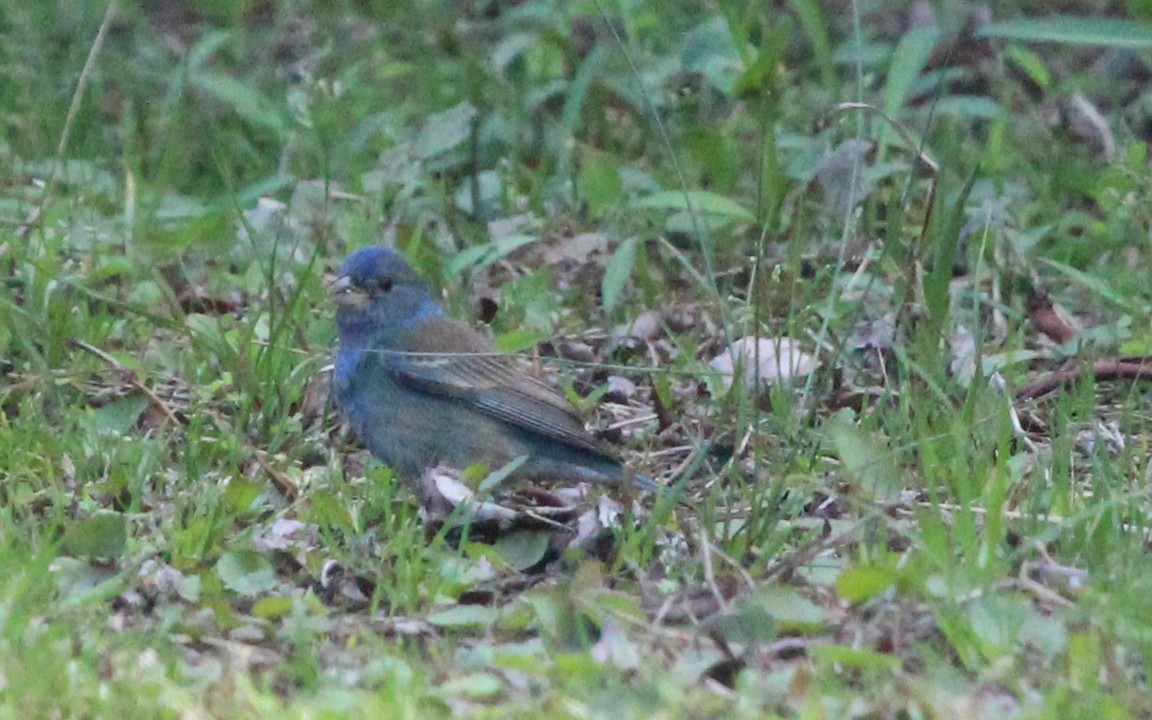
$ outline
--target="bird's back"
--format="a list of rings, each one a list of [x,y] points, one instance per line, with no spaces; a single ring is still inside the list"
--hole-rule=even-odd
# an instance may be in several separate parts
[[[588,433],[574,408],[565,398],[515,364],[513,359],[493,353],[488,341],[467,326],[441,316],[415,325],[382,331],[367,344],[339,391],[341,403],[353,426],[375,455],[404,475],[414,475],[441,462],[460,467],[483,461],[493,470],[520,456],[529,456],[517,474],[523,477],[618,483],[623,473],[613,451]]]

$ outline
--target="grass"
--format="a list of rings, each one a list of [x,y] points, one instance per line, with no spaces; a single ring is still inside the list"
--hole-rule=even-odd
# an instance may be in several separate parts
[[[1140,55],[1101,48],[1099,34],[1139,38],[1148,21],[1099,3],[1089,13],[1124,20],[1090,26],[1005,23],[984,31],[994,42],[960,34],[965,18],[942,13],[939,31],[902,34],[903,18],[860,3],[849,18],[799,0],[778,13],[737,2],[710,16],[687,4],[338,3],[324,7],[298,3],[162,3],[144,7],[0,3],[0,122],[0,269],[0,706],[5,716],[48,717],[1143,717],[1149,715],[1148,400],[1142,377],[1095,381],[1090,374],[1034,399],[1016,391],[1068,363],[1147,355],[1149,180]],[[561,532],[521,528],[492,537],[424,522],[414,495],[340,427],[327,391],[334,330],[323,279],[347,251],[377,241],[400,249],[458,316],[486,324],[501,347],[547,369],[642,470],[679,484],[681,495],[627,502],[583,496]],[[733,339],[789,337],[821,364],[815,372],[755,393],[719,378],[709,364]],[[1109,128],[1046,116],[1081,87]],[[1044,296],[1075,322],[1065,340],[1043,323]],[[1130,73],[1105,83],[1097,66],[1108,61]],[[1030,17],[1023,2],[996,20]],[[882,107],[889,120],[843,101]]]

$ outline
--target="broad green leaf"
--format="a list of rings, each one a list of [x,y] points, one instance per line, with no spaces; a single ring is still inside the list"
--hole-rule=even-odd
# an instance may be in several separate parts
[[[620,592],[597,590],[586,596],[580,596],[579,608],[588,613],[590,617],[599,621],[607,614],[629,619],[635,622],[642,622],[646,615],[639,603],[639,599],[635,596]]]
[[[971,628],[979,640],[981,650],[987,658],[994,659],[1002,655],[1010,654],[1018,642],[1019,632],[1031,610],[1029,603],[1021,598],[999,595],[985,595],[974,599],[968,605],[968,618],[971,624]]]
[[[537,638],[523,642],[502,644],[484,650],[488,656],[483,662],[489,667],[507,670],[517,670],[530,673],[538,671],[548,653],[544,645]],[[524,609],[528,606],[524,603],[516,603]]]
[[[857,42],[849,38],[837,46],[832,58],[836,64],[854,67],[859,66],[866,68],[883,65],[889,61],[894,50],[892,44],[884,42]]]
[[[79,519],[69,524],[65,532],[63,541],[64,547],[70,554],[81,557],[116,558],[123,554],[127,537],[125,517],[121,514],[113,512],[99,512],[90,516]]]
[[[456,147],[464,142],[471,136],[473,124],[479,113],[473,105],[465,101],[452,108],[428,117],[414,142],[414,150],[417,157],[427,160],[442,154]]]
[[[501,536],[497,541],[495,546],[502,559],[511,566],[520,570],[526,570],[538,564],[544,557],[548,549],[550,539],[554,533],[547,531],[520,530],[507,533]]]
[[[604,310],[608,312],[615,308],[621,297],[631,275],[635,263],[637,248],[637,242],[635,238],[626,238],[616,249],[606,266],[601,286],[601,297]]]
[[[594,687],[596,683],[603,683],[603,668],[601,663],[591,656],[590,652],[556,652],[551,658],[556,672],[568,682],[575,683],[589,687]]]
[[[252,607],[252,615],[256,617],[268,620],[275,620],[284,617],[291,613],[296,601],[295,598],[289,595],[282,596],[272,596],[261,598],[254,603]]]
[[[275,589],[279,584],[273,567],[264,555],[249,551],[229,551],[222,555],[216,565],[216,572],[225,587],[241,595],[252,596]]]
[[[495,47],[490,56],[489,61],[492,67],[497,73],[504,75],[513,62],[519,59],[534,46],[540,42],[540,37],[534,33],[514,33],[504,37]]]
[[[563,123],[573,135],[583,127],[582,113],[590,86],[601,74],[610,54],[604,45],[596,44],[582,61],[572,82],[568,88],[562,113]]]
[[[659,191],[632,202],[632,207],[638,209],[659,209],[679,211],[700,212],[725,216],[749,222],[755,222],[755,215],[735,200],[708,191]]]
[[[1041,19],[1021,19],[989,24],[977,31],[976,37],[1003,38],[1026,42],[1048,42],[1077,45],[1093,45],[1132,50],[1152,50],[1152,23],[1111,18],[1058,16]]]
[[[488,606],[476,605],[458,605],[430,614],[427,618],[428,622],[439,627],[486,627],[496,622],[499,614],[497,609]]]
[[[896,572],[891,568],[872,565],[851,567],[841,573],[837,579],[836,584],[837,593],[846,600],[853,603],[860,603],[885,592],[896,584],[897,579]]]
[[[665,223],[666,230],[671,233],[681,233],[687,235],[695,235],[698,231],[706,235],[714,231],[722,229],[734,221],[731,216],[711,215],[700,215],[699,213],[677,212],[669,215]]]
[[[765,609],[772,617],[781,631],[819,632],[828,621],[826,610],[793,588],[781,586],[771,586],[759,590],[752,601]]]
[[[474,673],[451,679],[439,687],[443,696],[448,698],[458,696],[481,699],[497,697],[503,690],[504,686],[503,681],[497,676],[487,673]]]
[[[890,117],[896,120],[910,92],[924,68],[929,56],[939,39],[939,29],[932,27],[924,27],[914,29],[905,34],[896,47],[885,84],[882,99],[882,109]]]
[[[1126,310],[1136,314],[1143,314],[1142,308],[1131,298],[1123,296],[1117,292],[1106,280],[1083,272],[1075,268],[1060,262],[1046,258],[1038,258],[1038,260],[1064,275],[1073,281],[1079,283],[1092,292]]]
[[[255,503],[267,489],[266,482],[262,479],[258,480],[240,477],[231,479],[224,493],[222,500],[231,511],[242,512],[252,509]]]
[[[498,352],[511,354],[518,353],[528,350],[549,339],[548,334],[532,329],[516,329],[496,337],[494,343]]]
[[[445,263],[443,273],[445,277],[456,277],[466,269],[487,267],[518,249],[539,240],[537,236],[526,234],[512,234],[495,239],[491,242],[469,247],[458,253]]]
[[[503,182],[499,173],[492,170],[484,170],[480,172],[470,175],[462,180],[454,193],[453,199],[456,205],[462,212],[480,219],[491,219],[495,216],[497,207],[503,190]]]
[[[147,396],[140,394],[129,396],[119,399],[92,411],[92,415],[95,427],[100,431],[119,435],[123,435],[136,426],[142,413],[149,407],[151,401]]]
[[[1052,75],[1044,61],[1038,54],[1018,44],[1010,44],[1004,50],[1005,59],[1019,67],[1039,88],[1048,89],[1052,83]]]
[[[282,139],[287,136],[287,124],[283,115],[271,101],[254,86],[240,81],[230,76],[207,72],[196,72],[191,77],[192,83],[198,88],[230,108],[240,117],[251,124],[271,131]]]
[[[116,572],[115,568],[105,564],[67,556],[59,556],[52,560],[50,570],[62,607],[76,607],[109,601],[131,586],[124,574]]]
[[[681,47],[681,63],[684,70],[699,72],[710,80],[714,86],[730,96],[742,69],[742,62],[728,23],[722,14],[715,14],[709,19],[689,31],[684,37]]]
[[[710,635],[722,637],[726,642],[739,644],[756,643],[769,643],[777,637],[777,626],[769,608],[754,598],[727,612],[719,613],[707,619],[702,625]]]
[[[940,116],[951,116],[969,119],[997,119],[1003,115],[1004,109],[1000,104],[988,98],[984,97],[965,95],[951,95],[939,99],[933,106],[933,112]]]
[[[830,85],[835,79],[832,55],[832,43],[828,33],[828,24],[823,20],[820,5],[816,0],[789,0],[788,4],[799,19],[801,25],[811,44],[814,58],[822,73],[825,83]]]
[[[826,430],[839,456],[862,494],[881,502],[892,502],[898,499],[903,485],[891,451],[880,436],[866,432],[847,420],[835,418],[826,425]]]
[[[850,668],[866,670],[899,671],[901,664],[901,659],[896,655],[877,652],[865,649],[849,647],[844,645],[834,644],[832,645],[822,645],[813,647],[812,657],[822,666],[842,665],[846,668]]]
[[[587,203],[590,216],[599,217],[607,210],[621,203],[624,191],[623,183],[616,160],[608,154],[589,150],[582,153],[578,183],[580,197]]]

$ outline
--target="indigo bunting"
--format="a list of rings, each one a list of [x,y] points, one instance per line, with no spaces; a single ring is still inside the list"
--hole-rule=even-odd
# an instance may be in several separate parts
[[[555,390],[519,369],[510,357],[494,354],[490,342],[467,325],[448,318],[426,285],[396,252],[371,246],[352,253],[342,265],[339,277],[328,289],[336,304],[340,346],[335,362],[334,381],[339,405],[352,427],[371,452],[405,479],[414,480],[426,469],[442,462],[460,469],[479,461],[494,471],[519,458],[526,458],[511,474],[512,479],[594,482],[617,487],[627,484],[650,491],[660,486],[648,477],[628,474],[610,448],[588,433],[574,408]]]

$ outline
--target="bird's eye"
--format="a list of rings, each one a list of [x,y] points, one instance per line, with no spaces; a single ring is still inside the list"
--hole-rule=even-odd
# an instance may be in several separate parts
[[[375,288],[378,292],[385,293],[389,292],[392,288],[393,282],[391,278],[387,276],[383,276],[376,279],[375,284]]]

